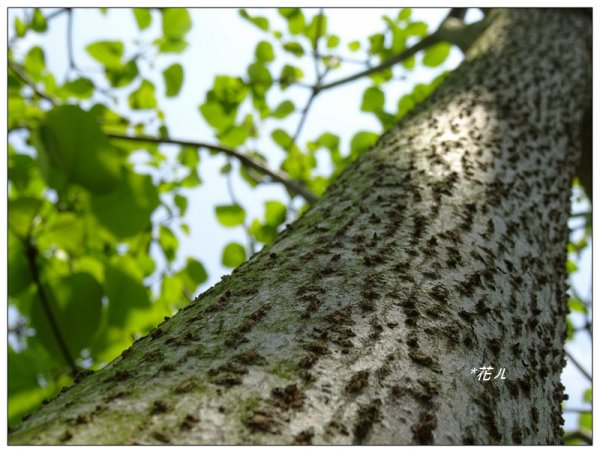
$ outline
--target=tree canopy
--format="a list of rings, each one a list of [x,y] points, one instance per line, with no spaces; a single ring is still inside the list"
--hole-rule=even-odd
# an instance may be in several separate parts
[[[8,370],[9,422],[13,426],[26,414],[90,371],[109,363],[138,338],[188,303],[210,276],[200,251],[182,249],[182,238],[199,234],[189,227],[190,216],[214,216],[224,230],[242,231],[245,241],[206,237],[221,242],[220,264],[233,270],[266,244],[272,243],[286,224],[299,216],[317,199],[342,170],[376,142],[379,136],[425,99],[449,72],[441,70],[452,52],[468,48],[468,34],[485,25],[485,16],[472,23],[464,22],[466,8],[451,9],[437,27],[416,18],[409,7],[382,17],[381,30],[365,37],[358,29],[354,38],[348,41],[329,25],[332,12],[321,9],[238,10],[248,30],[261,33],[243,74],[215,74],[205,94],[197,91],[197,118],[211,128],[213,134],[190,141],[170,133],[178,118],[166,105],[179,98],[190,71],[183,61],[199,10],[176,8],[119,10],[137,37],[132,43],[111,26],[114,11],[98,9],[99,23],[108,25],[105,39],[88,42],[73,33],[82,10],[32,8],[12,12],[8,54],[8,290],[9,321]],[[356,104],[378,126],[359,128],[346,138],[327,129],[312,137],[302,133],[317,100],[359,79],[370,81]],[[567,269],[571,275],[587,265],[591,235],[591,210],[576,180],[573,224]],[[211,212],[189,212],[203,182],[203,166],[218,155],[226,158],[219,170],[230,201],[212,203]],[[571,285],[569,340],[581,331],[591,333],[591,300]],[[285,188],[280,197],[262,201],[262,216],[252,217],[234,186],[242,180],[249,197],[268,183]],[[57,21],[64,25],[65,48],[56,50],[30,39],[32,35],[45,35]],[[573,406],[585,406],[578,419],[579,433],[591,432],[591,386]],[[427,82],[419,81],[399,95],[394,90],[410,73],[425,67],[436,71]],[[84,49],[94,66],[84,66],[77,58],[78,46]],[[60,53],[67,64],[58,71],[53,61]]]

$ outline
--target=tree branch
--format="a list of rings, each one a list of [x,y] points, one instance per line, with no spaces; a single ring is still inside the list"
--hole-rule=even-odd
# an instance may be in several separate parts
[[[591,413],[592,411],[592,409],[574,408],[563,408],[563,412],[566,413]]]
[[[371,68],[359,72],[355,74],[321,86],[316,88],[319,92],[327,90],[353,81],[382,71],[409,58],[418,52],[428,47],[441,41],[436,31],[432,34],[426,37],[411,47],[392,57],[386,60],[380,64]]]
[[[37,95],[53,104],[58,104],[59,100],[53,96],[43,91],[38,88],[36,83],[27,73],[23,68],[12,60],[8,60],[8,64],[9,68],[13,70],[18,77],[33,89],[33,90]]]
[[[70,353],[51,308],[49,299],[43,286],[40,279],[38,266],[36,260],[38,252],[34,245],[27,239],[26,246],[26,253],[32,277],[40,300],[51,330],[55,338],[59,348],[68,366],[69,366],[71,375],[75,376],[79,369]]]
[[[314,203],[318,198],[313,192],[297,181],[290,180],[286,174],[270,168],[266,163],[260,162],[234,149],[202,142],[162,138],[146,136],[132,136],[113,133],[105,133],[107,137],[120,140],[139,142],[162,144],[172,144],[197,148],[202,148],[219,152],[228,156],[234,158],[247,168],[251,168],[263,174],[268,176],[274,181],[280,183],[286,187],[290,192],[299,194],[310,204]]]
[[[574,365],[588,380],[592,381],[592,377],[590,373],[586,371],[580,363],[565,349],[565,353],[566,355],[571,361]]]

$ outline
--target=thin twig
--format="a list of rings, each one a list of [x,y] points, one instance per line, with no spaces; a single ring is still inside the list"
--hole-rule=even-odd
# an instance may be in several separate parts
[[[67,51],[68,55],[69,67],[72,71],[77,69],[74,58],[73,45],[73,8],[67,8],[68,15],[67,28]]]
[[[589,380],[592,381],[592,377],[590,373],[586,371],[580,363],[565,349],[565,353],[566,355],[580,372]]]
[[[318,197],[311,191],[299,182],[291,180],[283,173],[270,168],[267,164],[256,160],[251,157],[233,149],[208,143],[146,136],[134,136],[112,133],[106,133],[106,136],[114,139],[145,143],[168,144],[172,144],[197,148],[202,148],[219,152],[228,156],[236,159],[247,168],[251,168],[269,177],[274,181],[282,184],[291,192],[295,192],[304,198],[307,202],[311,204],[317,201]]]
[[[436,31],[433,34],[429,35],[411,47],[373,67],[359,72],[347,77],[323,85],[318,88],[318,91],[324,91],[353,81],[382,71],[409,58],[418,52],[427,48],[441,41]]]
[[[8,63],[9,68],[13,70],[17,76],[33,89],[36,94],[42,98],[45,99],[53,104],[59,103],[59,100],[53,96],[43,91],[38,88],[36,83],[27,73],[21,66],[17,64],[13,61],[9,60]]]
[[[39,274],[39,269],[36,260],[38,252],[34,245],[27,239],[26,248],[26,253],[32,278],[36,287],[36,289],[51,330],[55,338],[59,348],[73,376],[77,373],[78,368],[68,349],[66,342],[63,337],[53,313],[48,296],[41,282]]]

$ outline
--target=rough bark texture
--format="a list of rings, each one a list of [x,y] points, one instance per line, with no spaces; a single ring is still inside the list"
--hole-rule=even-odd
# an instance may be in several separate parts
[[[584,48],[591,35],[591,22],[583,14],[562,10],[495,11],[491,26],[469,52],[463,65],[446,79],[435,94],[343,173],[317,204],[267,248],[122,354],[104,369],[69,389],[29,418],[9,439],[10,443],[127,444],[133,443],[214,444],[559,444],[561,439],[562,370],[566,307],[565,258],[571,182],[579,159],[579,126],[589,87],[591,64]],[[506,380],[479,382],[470,369],[487,366],[507,368]]]

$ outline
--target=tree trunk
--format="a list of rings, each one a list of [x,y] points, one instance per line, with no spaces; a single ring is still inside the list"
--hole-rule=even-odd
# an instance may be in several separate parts
[[[572,179],[579,161],[579,123],[590,92],[591,62],[585,45],[591,40],[591,20],[575,10],[494,10],[490,25],[466,56],[465,62],[445,80],[435,93],[347,169],[317,203],[268,247],[135,344],[102,370],[82,380],[37,411],[9,437],[10,444],[159,444],[557,444],[561,442],[562,369],[566,306],[565,262]],[[480,381],[471,369],[494,366],[490,381]],[[504,367],[505,379],[492,379]]]

